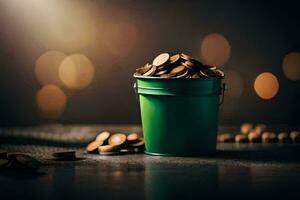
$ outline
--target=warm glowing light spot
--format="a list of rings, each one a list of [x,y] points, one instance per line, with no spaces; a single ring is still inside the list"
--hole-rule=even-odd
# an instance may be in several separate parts
[[[74,54],[70,56],[69,56],[63,60],[59,68],[59,74],[60,78],[65,85],[67,87],[71,89],[81,89],[88,86],[92,81],[94,77],[95,70],[93,65],[89,58],[88,59],[85,55],[79,54]]]
[[[297,81],[295,80],[300,80],[300,52],[292,52],[288,54],[287,54],[284,58],[282,66],[283,70],[284,73],[286,77],[290,80]]]
[[[244,88],[244,84],[243,80],[241,76],[238,72],[231,70],[227,70],[226,72],[225,70],[226,77],[225,75],[225,80],[227,84],[228,88],[225,93],[227,95],[230,97],[240,97],[242,93]]]
[[[125,57],[130,53],[135,46],[137,41],[137,31],[136,27],[132,24],[118,23],[120,24],[109,24],[106,28],[105,32],[105,36],[106,40],[104,40],[105,44],[108,48],[113,54],[118,56]]]
[[[61,63],[66,57],[67,56],[63,53],[58,51],[48,51],[39,57],[36,62],[35,67],[35,74],[38,81],[43,85],[48,84],[52,84],[61,85],[62,83],[60,80],[58,73],[59,67]]]
[[[205,64],[215,66],[221,66],[223,65],[229,60],[231,52],[231,48],[229,43],[227,39],[223,36],[217,33],[213,33],[208,35],[203,39],[200,50],[201,56]]]
[[[36,99],[37,99],[37,104],[39,109],[46,118],[57,118],[62,115],[65,109],[67,100],[66,96],[62,90],[58,87],[54,85],[45,85],[38,91]]]
[[[263,99],[270,99],[272,98],[278,93],[279,89],[279,84],[278,80],[274,74],[268,72],[264,72],[257,76],[257,77],[254,83],[254,88],[258,96]]]

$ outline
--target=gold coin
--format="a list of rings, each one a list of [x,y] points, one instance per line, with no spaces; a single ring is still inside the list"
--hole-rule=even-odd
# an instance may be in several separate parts
[[[158,76],[160,76],[167,73],[169,71],[167,70],[163,70],[158,72],[155,74]]]
[[[147,76],[151,76],[155,74],[157,67],[154,65],[152,65],[151,69],[142,75]]]
[[[104,146],[99,146],[98,148],[99,152],[119,152],[120,148],[118,146],[108,145],[102,145]]]
[[[170,55],[167,53],[163,53],[159,55],[153,60],[152,65],[153,63],[153,65],[158,67],[164,65],[169,61]]]
[[[115,133],[117,134],[113,134],[110,138],[109,137],[108,144],[114,146],[118,146],[124,144],[126,141],[126,135],[121,133]]]
[[[86,150],[88,153],[96,153],[98,149],[98,147],[102,145],[103,143],[103,141],[101,140],[95,140],[93,141],[87,145]]]
[[[103,141],[103,143],[108,140],[109,136],[110,136],[110,132],[106,131],[102,131],[104,132],[99,133],[96,138],[95,140],[98,141]]]
[[[209,78],[209,75],[205,72],[202,70],[200,70],[198,74],[200,77],[205,78]]]
[[[189,75],[189,71],[187,69],[185,72],[180,75],[176,76],[176,78],[184,78],[188,76]]]
[[[199,78],[200,76],[196,73],[195,73],[190,77],[193,78]]]
[[[225,76],[224,72],[219,69],[214,69],[216,70],[213,70],[215,72],[216,76],[220,77],[224,77]],[[209,69],[211,70],[213,69]]]
[[[170,74],[172,74],[176,75],[180,73],[184,72],[185,68],[186,70],[185,66],[181,65],[179,66],[178,66],[174,68],[170,71]]]
[[[287,143],[291,142],[291,138],[289,137],[288,133],[284,132],[280,132],[282,133],[279,133],[277,137],[278,137],[279,142],[283,143]]]
[[[167,74],[164,74],[159,77],[163,78],[170,78],[174,76],[174,74],[169,74],[171,73]]]
[[[127,136],[127,141],[132,142],[134,142],[138,140],[139,138],[138,134],[136,133],[132,133]]]
[[[235,141],[234,135],[229,133],[225,133],[218,135],[218,142],[225,143],[230,143]]]
[[[240,132],[243,134],[247,134],[245,135],[249,134],[249,132],[253,130],[253,125],[250,123],[243,123],[240,127]]]
[[[145,67],[143,67],[136,69],[136,73],[140,74],[144,74],[145,73],[151,69],[152,65],[148,63],[147,63],[143,66]]]
[[[180,54],[176,54],[170,57],[170,64],[174,64],[178,62],[179,61],[181,57],[180,58]]]
[[[144,140],[145,139],[141,138],[138,140],[140,141],[129,145],[131,145],[131,147],[140,147],[144,146]]]
[[[249,141],[247,135],[243,134],[239,134],[235,136],[235,142],[240,143],[247,143]]]
[[[259,134],[260,134],[265,131],[266,131],[267,127],[265,124],[257,124],[254,129],[254,132],[258,133]]]
[[[277,139],[277,138],[276,134],[272,132],[264,132],[261,137],[262,137],[262,142],[265,143],[271,143],[279,141]]]
[[[255,143],[261,142],[261,138],[260,135],[253,131],[252,131],[248,134],[248,138],[250,142]]]

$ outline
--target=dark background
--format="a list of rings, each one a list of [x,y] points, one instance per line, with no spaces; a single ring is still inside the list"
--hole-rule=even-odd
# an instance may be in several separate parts
[[[87,4],[94,11],[92,16],[96,20],[101,19],[101,24],[96,21],[93,25],[98,26],[96,39],[90,44],[82,47],[57,46],[53,49],[46,47],[37,35],[36,30],[42,30],[48,27],[47,23],[31,23],[28,14],[33,18],[38,19],[43,12],[35,7],[36,0],[21,1],[23,0],[2,0],[0,4],[0,118],[0,126],[30,125],[44,123],[140,123],[138,105],[132,87],[134,81],[132,77],[134,69],[150,61],[161,52],[184,52],[200,59],[200,45],[203,38],[209,33],[219,33],[226,37],[231,46],[231,56],[228,62],[222,67],[224,71],[231,70],[238,72],[243,78],[243,91],[240,97],[234,97],[226,96],[220,111],[220,120],[222,124],[237,124],[245,121],[295,125],[300,123],[299,110],[300,87],[298,81],[290,81],[284,75],[282,69],[282,60],[289,51],[299,51],[300,37],[299,14],[300,5],[299,1],[214,1],[210,0],[196,1],[131,1],[127,0],[111,1],[84,1],[74,0],[54,1],[58,9],[63,9],[67,15],[70,6]],[[59,50],[67,54],[82,53],[89,57],[95,67],[95,76],[92,82],[88,87],[76,92],[63,88],[68,98],[66,109],[62,116],[56,119],[47,119],[40,115],[36,103],[36,93],[41,87],[34,74],[34,68],[37,58],[48,50]],[[109,23],[130,23],[136,27],[136,37],[132,39],[123,34],[118,42],[122,56],[111,53],[104,44],[109,39],[109,35],[102,34]],[[273,72],[277,77],[280,85],[279,93],[272,100],[264,100],[258,97],[253,88],[253,83],[257,75],[265,71]],[[230,89],[230,83],[230,77],[226,77]],[[24,8],[28,13],[23,15]],[[82,11],[87,9],[82,5]]]

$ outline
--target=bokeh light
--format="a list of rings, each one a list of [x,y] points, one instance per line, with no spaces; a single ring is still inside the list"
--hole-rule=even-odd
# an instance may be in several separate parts
[[[59,76],[62,81],[65,85],[67,87],[70,89],[81,89],[87,87],[92,81],[94,77],[95,71],[93,63],[91,62],[89,58],[82,54],[72,54],[64,59],[61,64],[59,68]]]
[[[213,33],[208,35],[206,35],[201,44],[200,53],[204,63],[208,65],[215,66],[223,66],[229,60],[231,52],[231,47],[228,41],[223,35],[217,33]]]
[[[300,52],[293,52],[289,53],[284,57],[282,65],[283,71],[285,75],[288,79],[293,81],[300,80]]]
[[[67,99],[67,98],[63,91],[58,87],[54,85],[44,85],[37,93],[37,94],[36,98],[38,107],[44,117],[49,118],[57,118],[61,116],[65,110]]]
[[[244,83],[242,78],[240,74],[236,71],[230,70],[226,70],[225,72],[226,76],[225,77],[225,81],[228,87],[228,88],[225,93],[227,96],[232,97],[240,97],[243,91],[244,87]]]
[[[264,72],[264,73],[259,74],[255,80],[254,84],[254,88],[258,96],[263,99],[270,99],[272,98],[278,93],[279,89],[279,83],[277,77],[273,74],[268,72]]]
[[[108,24],[105,30],[104,37],[107,39],[104,42],[106,46],[111,52],[113,54],[117,56],[124,57],[128,56],[135,46],[137,42],[137,36],[138,38],[137,30],[136,26],[132,24],[126,23],[116,23],[112,24]]]
[[[47,51],[47,52],[41,55],[37,60],[35,66],[35,74],[37,79],[42,85],[49,84],[61,85],[62,83],[59,77],[58,71],[61,63],[66,57],[67,56],[63,53],[59,51]]]

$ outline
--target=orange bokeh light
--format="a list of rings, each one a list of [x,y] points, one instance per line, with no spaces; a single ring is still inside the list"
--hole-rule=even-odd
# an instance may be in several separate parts
[[[44,117],[49,118],[57,118],[61,116],[65,110],[67,99],[67,98],[63,91],[58,87],[54,85],[44,85],[37,93],[37,94],[36,98],[38,107]]]
[[[274,97],[278,93],[279,89],[279,83],[277,77],[273,74],[269,72],[265,72],[260,74],[259,74],[255,80],[254,84],[254,88],[258,96],[263,99],[270,99]]]
[[[291,52],[284,57],[282,65],[283,71],[286,77],[290,80],[297,81],[295,80],[300,80],[300,52]]]

